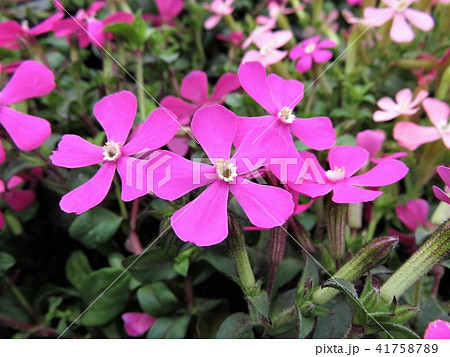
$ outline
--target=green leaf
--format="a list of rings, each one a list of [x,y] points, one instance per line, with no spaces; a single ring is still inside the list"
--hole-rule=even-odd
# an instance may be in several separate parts
[[[130,267],[128,271],[137,280],[143,283],[152,283],[164,280],[168,280],[173,278],[178,275],[173,266],[173,258],[162,250],[161,248],[157,248],[148,251],[141,256],[132,256],[125,259],[122,263],[125,268]]]
[[[313,330],[314,324],[314,318],[310,318],[302,316],[300,312],[298,310],[298,333],[297,338],[300,339],[304,339]]]
[[[280,287],[292,280],[302,270],[303,264],[301,260],[291,257],[286,257],[281,263],[278,267],[276,273],[274,281],[273,290],[274,294]]]
[[[102,207],[96,207],[78,216],[72,223],[69,229],[69,235],[89,248],[95,248],[111,239],[117,231],[123,219],[112,212]]]
[[[399,324],[388,323],[384,323],[382,324],[383,328],[395,336],[392,337],[398,338],[417,339],[421,338],[416,334],[416,333],[407,327]]]
[[[190,316],[173,317],[164,317],[158,318],[147,334],[147,338],[152,339],[181,339],[185,337],[189,324],[190,320]]]
[[[328,288],[333,288],[343,293],[352,299],[357,299],[358,301],[358,295],[355,288],[354,288],[353,284],[345,280],[336,278],[334,278],[329,280],[322,285],[325,288],[330,287]]]
[[[189,269],[190,260],[189,259],[192,254],[199,249],[196,247],[192,247],[182,252],[175,258],[174,269],[177,273],[185,277],[186,277]]]
[[[208,253],[207,253],[200,256],[198,260],[204,260],[208,262],[210,264],[218,271],[228,276],[234,276],[238,273],[236,273],[236,269],[234,263],[232,259],[228,257],[216,254]]]
[[[226,318],[221,325],[216,335],[216,339],[233,339],[244,338],[248,337],[251,332],[254,325],[249,315],[240,312],[231,315]]]
[[[81,323],[86,326],[100,326],[109,322],[122,312],[129,297],[130,292],[129,289],[130,275],[126,273],[119,277],[123,273],[124,269],[114,268],[103,268],[90,274],[84,281],[81,287],[80,293],[82,298],[88,306],[98,298],[98,299],[87,311],[81,318]],[[108,290],[104,292],[107,288]]]
[[[247,298],[251,304],[263,318],[267,321],[269,321],[269,302],[267,293],[263,290],[262,290],[256,295],[247,297]]]
[[[450,321],[448,314],[442,309],[435,297],[429,297],[421,306],[421,310],[418,316],[416,324],[416,330],[419,334],[423,336],[425,330],[430,322],[439,319],[447,321]]]
[[[330,315],[322,315],[317,318],[316,326],[314,332],[314,339],[337,339],[344,338],[350,330],[352,321],[352,314],[350,309],[344,298],[338,295],[323,306],[328,309],[333,313]]]
[[[10,268],[15,265],[15,261],[14,257],[9,254],[4,252],[0,252],[0,276],[1,276]]]
[[[150,285],[143,286],[138,290],[137,294],[137,298],[141,307],[143,311],[153,316],[161,316],[169,314],[175,310],[179,304],[177,297],[173,294],[171,290],[162,282],[158,282]]]
[[[450,260],[445,260],[447,261],[444,261],[440,264],[443,266],[448,269],[450,269]]]
[[[80,290],[83,283],[86,278],[91,274],[92,270],[90,266],[87,257],[82,251],[78,250],[72,253],[68,259],[66,263],[66,276],[69,282],[76,288]]]

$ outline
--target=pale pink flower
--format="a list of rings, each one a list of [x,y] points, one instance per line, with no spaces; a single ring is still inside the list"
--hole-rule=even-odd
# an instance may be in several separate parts
[[[409,6],[418,0],[383,0],[381,1],[390,8],[377,8],[369,7],[364,10],[364,18],[368,20],[374,27],[378,27],[390,20],[393,19],[392,25],[390,31],[390,36],[393,41],[401,43],[404,42],[411,42],[414,38],[414,32],[411,28],[410,24],[418,28],[423,31],[430,31],[434,26],[434,21],[431,15],[425,12],[411,8]]]
[[[181,82],[180,91],[182,97],[190,101],[190,103],[180,98],[172,96],[167,96],[161,100],[161,106],[167,108],[177,115],[179,123],[184,126],[188,125],[192,116],[197,109],[203,106],[213,104],[223,104],[228,94],[236,90],[240,87],[239,79],[237,75],[233,73],[225,73],[219,78],[211,95],[209,94],[208,81],[206,73],[202,71],[196,70],[189,73]],[[188,138],[180,137],[176,137],[167,144],[170,150],[182,156],[186,155],[189,148],[188,143]]]
[[[41,146],[51,133],[51,128],[49,123],[44,119],[19,112],[9,107],[13,104],[31,98],[43,96],[50,93],[55,87],[54,75],[46,66],[34,61],[29,60],[23,62],[16,70],[13,76],[0,93],[0,123],[8,133],[16,145],[20,150],[27,151],[33,150]],[[5,153],[1,144],[0,146],[0,163],[4,161],[5,157]]]
[[[213,13],[214,15],[205,20],[204,28],[208,30],[213,28],[219,23],[223,16],[230,15],[235,9],[232,7],[234,0],[212,0],[211,4],[204,3],[204,8]]]
[[[448,104],[435,98],[428,98],[423,101],[423,107],[434,127],[423,126],[410,122],[400,122],[396,124],[393,131],[393,135],[396,141],[402,146],[410,150],[414,150],[425,143],[431,142],[442,139],[446,147],[450,149],[450,133],[449,116],[450,108]]]
[[[279,50],[279,48],[285,45],[291,40],[293,36],[291,31],[283,30],[272,32],[270,31],[261,33],[254,37],[254,42],[259,50],[248,50],[242,59],[242,63],[254,61],[258,61],[265,67],[277,63],[287,56],[288,52]]]
[[[36,197],[34,192],[31,190],[18,188],[26,181],[22,177],[18,176],[13,176],[8,182],[6,186],[2,179],[0,182],[0,197],[8,203],[11,208],[15,211],[19,212],[24,210],[30,206],[34,202]],[[4,218],[2,213],[0,210],[0,229],[4,227]]]
[[[411,90],[407,88],[401,90],[397,93],[395,97],[395,101],[389,97],[384,97],[378,100],[377,104],[380,110],[375,111],[373,116],[373,120],[377,122],[382,122],[391,120],[402,115],[406,116],[410,116],[418,112],[420,103],[428,96],[428,92],[424,90],[419,91],[419,92],[413,100],[413,94]]]
[[[124,323],[124,327],[127,334],[132,337],[137,337],[142,335],[148,331],[153,325],[156,321],[156,318],[146,313],[135,313],[131,312],[122,314],[122,319]]]
[[[450,322],[441,320],[436,320],[428,324],[426,331],[425,329],[424,339],[450,339]]]
[[[281,188],[258,184],[246,179],[248,173],[264,165],[268,159],[261,161],[266,146],[270,146],[279,155],[285,152],[287,143],[274,136],[267,137],[263,140],[254,140],[262,133],[258,129],[248,134],[232,157],[230,153],[237,126],[236,116],[221,105],[212,105],[198,109],[192,120],[192,131],[196,139],[200,143],[212,165],[196,163],[168,151],[162,153],[171,157],[167,162],[156,169],[154,173],[153,182],[159,182],[166,174],[166,167],[171,168],[171,179],[163,185],[154,188],[155,195],[164,199],[174,200],[199,187],[210,184],[198,197],[173,214],[171,223],[175,233],[181,240],[201,246],[208,246],[222,242],[228,235],[228,220],[227,205],[230,191],[241,206],[252,224],[258,227],[269,228],[282,225],[293,212],[294,206],[291,194]],[[247,162],[258,163],[257,167],[249,168]]]
[[[320,165],[316,157],[312,153],[306,152],[301,152],[303,159],[312,159],[320,176],[309,179],[302,179],[297,182],[289,182],[289,186],[295,191],[313,198],[323,196],[333,191],[332,201],[338,203],[355,203],[372,201],[384,192],[366,189],[360,187],[371,187],[376,188],[394,183],[402,179],[408,171],[407,165],[397,160],[384,160],[368,171],[358,176],[354,176],[367,162],[369,158],[369,154],[365,149],[355,146],[338,146],[332,148],[329,152],[328,159],[330,170],[325,171]],[[297,177],[302,168],[297,166]]]
[[[161,147],[174,137],[179,127],[178,123],[174,120],[176,116],[159,107],[152,112],[136,134],[127,142],[128,137],[136,115],[137,103],[135,96],[131,92],[122,91],[103,98],[94,106],[94,114],[106,133],[107,141],[103,147],[95,145],[76,135],[64,135],[50,158],[54,165],[69,168],[76,168],[94,165],[103,163],[99,170],[89,181],[63,196],[60,203],[61,209],[66,212],[80,214],[99,204],[105,198],[108,192],[117,169],[122,182],[122,200],[129,201],[148,193],[148,189],[140,189],[134,182],[139,174],[136,165],[127,168],[127,160],[133,155],[151,151]],[[126,181],[128,176],[132,178],[133,182]]]
[[[446,186],[445,187],[445,191],[436,186],[433,186],[433,191],[435,195],[435,197],[439,199],[439,200],[448,204],[450,204],[450,168],[445,166],[440,166],[436,169],[439,175],[444,182]]]
[[[292,49],[289,54],[290,59],[294,60],[298,59],[298,60],[295,66],[296,70],[301,73],[304,73],[308,71],[312,68],[313,62],[318,63],[323,63],[328,61],[332,58],[333,54],[329,49],[335,47],[336,43],[330,39],[320,40],[320,36],[316,36],[309,39],[303,41]]]
[[[143,20],[151,20],[152,26],[157,27],[164,25],[174,26],[175,24],[173,20],[178,15],[183,11],[184,7],[183,0],[155,0],[156,6],[160,15],[150,14],[143,14]]]
[[[56,38],[65,37],[69,43],[70,41],[70,36],[74,35],[77,37],[80,47],[86,47],[91,43],[97,47],[103,46],[106,39],[112,40],[113,36],[111,33],[104,31],[104,28],[109,25],[120,22],[124,22],[131,23],[133,20],[133,15],[125,12],[117,12],[108,16],[101,20],[94,18],[98,11],[107,4],[103,1],[94,1],[87,10],[81,9],[75,14],[74,19],[70,18],[64,19],[59,21],[54,24],[53,29]]]
[[[383,130],[377,129],[379,130],[367,130],[359,132],[356,137],[356,145],[361,147],[365,149],[369,152],[369,159],[374,163],[379,163],[383,160],[390,159],[395,159],[407,156],[407,153],[403,152],[400,152],[388,155],[382,155],[378,158],[378,153],[379,153],[384,142],[386,138],[386,134]]]

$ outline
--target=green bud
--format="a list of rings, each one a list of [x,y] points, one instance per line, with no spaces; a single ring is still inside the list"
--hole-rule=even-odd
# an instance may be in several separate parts
[[[329,248],[331,256],[335,259],[342,259],[345,254],[345,229],[347,224],[347,220],[348,204],[338,204],[333,202],[330,197],[326,205],[327,217],[327,227],[329,244]]]
[[[394,237],[382,237],[374,239],[363,246],[352,259],[339,269],[333,278],[337,279],[341,279],[352,282],[364,274],[380,264],[385,260],[398,243],[398,238]],[[319,304],[324,304],[337,294],[338,290],[331,288],[324,288],[316,291],[313,295],[313,301]]]
[[[429,271],[437,264],[443,260],[450,251],[450,218],[436,229],[420,248],[400,267],[382,287],[380,291],[380,296],[386,301],[391,301],[394,297],[398,298],[418,280]]]

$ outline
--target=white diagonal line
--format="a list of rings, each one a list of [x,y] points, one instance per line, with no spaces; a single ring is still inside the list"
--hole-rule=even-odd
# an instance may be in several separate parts
[[[296,242],[315,263],[329,275],[331,279],[335,281],[341,288],[345,290],[345,288],[325,269],[317,259],[312,256],[312,254],[307,251],[289,232],[283,227],[283,223],[278,222],[253,196],[252,195],[252,198],[276,223],[281,228]],[[368,311],[368,314],[393,340],[395,338],[375,319]],[[349,295],[358,305],[364,309],[365,309],[361,302],[356,299],[350,294]]]
[[[396,0],[384,10],[382,14],[371,23],[366,28],[348,47],[344,49],[342,53],[324,70],[320,74],[293,102],[288,106],[290,107],[310,89],[336,62],[361,38],[368,30],[372,28],[375,23],[395,4],[400,0]],[[276,118],[273,123],[272,123],[267,127],[263,131],[252,143],[253,144],[279,119]]]
[[[184,128],[178,121],[178,120],[173,117],[170,112],[159,103],[145,88],[142,84],[138,82],[136,78],[129,73],[110,53],[110,52],[103,47],[90,33],[87,29],[82,26],[77,19],[72,16],[62,5],[59,0],[53,0],[78,24],[95,43],[120,67],[139,87],[143,89],[148,96],[171,117],[186,133],[189,136],[198,144],[200,145],[196,139],[191,135],[189,131]]]

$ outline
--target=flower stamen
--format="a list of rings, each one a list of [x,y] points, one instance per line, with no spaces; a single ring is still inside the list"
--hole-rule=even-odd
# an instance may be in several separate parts
[[[287,107],[283,107],[278,113],[277,116],[280,121],[286,124],[290,124],[294,121],[295,117],[296,116],[292,114],[292,109],[291,109]]]
[[[106,161],[115,161],[120,157],[121,153],[121,144],[110,140],[103,146],[104,151],[103,152],[103,160]]]
[[[345,177],[345,167],[338,168],[337,166],[334,166],[334,170],[327,170],[325,173],[329,181],[334,182],[342,181]]]
[[[217,159],[215,165],[217,174],[219,178],[226,182],[230,182],[235,180],[233,179],[238,176],[237,173],[237,166],[229,160],[219,159]]]

